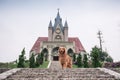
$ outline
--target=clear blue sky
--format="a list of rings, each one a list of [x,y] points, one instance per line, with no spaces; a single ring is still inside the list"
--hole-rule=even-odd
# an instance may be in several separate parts
[[[60,16],[62,17],[63,23],[63,25],[65,20],[69,21],[68,22],[69,30],[69,36],[74,37],[79,37],[84,47],[89,54],[93,46],[97,45],[99,46],[99,41],[97,37],[97,34],[98,30],[101,30],[103,34],[103,38],[104,42],[103,45],[103,49],[107,51],[108,52],[110,56],[112,56],[115,61],[120,61],[120,0],[0,0],[0,62],[7,62],[16,60],[24,47],[25,47],[26,51],[26,55],[28,59],[29,53],[29,52],[37,38],[41,36],[48,36],[48,24],[51,19],[53,24],[54,23],[54,19],[56,16],[57,12],[57,8],[60,8]]]

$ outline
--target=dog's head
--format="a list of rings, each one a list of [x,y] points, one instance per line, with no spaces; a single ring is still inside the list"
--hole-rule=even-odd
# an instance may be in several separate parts
[[[66,50],[65,47],[59,47],[59,48],[58,52],[59,50],[59,54],[63,55],[66,54]]]

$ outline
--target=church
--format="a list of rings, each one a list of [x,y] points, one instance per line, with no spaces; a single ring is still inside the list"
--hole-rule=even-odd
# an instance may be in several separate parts
[[[69,29],[67,21],[66,20],[63,26],[62,21],[62,17],[61,19],[59,11],[58,9],[57,15],[54,22],[54,25],[50,19],[50,21],[48,27],[48,37],[38,37],[38,38],[34,44],[31,50],[30,51],[30,56],[31,54],[35,54],[36,55],[42,53],[40,52],[44,53],[44,55],[47,59],[47,60],[51,61],[52,60],[57,61],[58,59],[58,49],[60,46],[65,47],[68,54],[68,55],[72,56],[73,54],[74,53],[79,54],[77,53],[83,54],[87,53],[86,52],[83,46],[78,37],[69,37],[68,34],[69,34],[68,31]]]

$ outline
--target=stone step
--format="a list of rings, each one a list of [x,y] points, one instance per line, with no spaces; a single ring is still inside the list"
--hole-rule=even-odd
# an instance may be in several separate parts
[[[9,76],[4,80],[120,80],[120,79],[117,79],[115,76],[111,75],[107,72],[104,72],[104,70],[106,71],[106,69],[98,68],[77,68],[73,69],[75,68],[67,69],[62,69],[60,64],[59,61],[52,61],[50,64],[50,65],[48,69],[32,68],[24,68]]]
[[[20,69],[22,70],[10,76],[6,79],[4,80],[115,80],[115,77],[106,73],[103,72],[98,69],[94,68],[87,68],[67,69],[61,70],[63,69],[58,70],[42,69],[37,68],[36,70],[36,68],[32,69],[28,68],[29,69]]]
[[[113,78],[106,78],[108,79],[104,78],[98,78],[100,79],[96,78],[73,78],[65,77],[67,78],[62,78],[56,79],[58,78],[54,79],[56,78],[48,78],[42,77],[44,78],[19,78],[13,79],[15,78],[4,79],[7,80],[117,80]],[[119,79],[118,78],[118,80],[119,80]]]
[[[52,78],[48,78],[42,77],[44,78],[15,78],[17,79],[13,78],[5,79],[6,80],[117,80],[113,78],[106,78],[108,79],[102,78],[97,79],[99,78],[58,78],[60,79]],[[119,79],[118,78],[118,80],[119,80]]]

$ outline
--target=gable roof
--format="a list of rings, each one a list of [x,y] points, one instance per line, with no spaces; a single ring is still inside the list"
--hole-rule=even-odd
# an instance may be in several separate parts
[[[75,53],[80,53],[78,52],[84,51],[85,53],[85,50],[80,41],[79,38],[75,37],[69,37],[68,40],[69,42],[73,42],[74,40],[75,44]],[[42,41],[48,41],[48,37],[38,37],[38,38],[34,44],[30,52],[33,51],[37,52],[35,53],[41,53],[39,52],[40,50],[40,45]]]
[[[81,42],[78,37],[69,37],[68,40],[69,42],[73,42],[74,40],[75,44],[75,52],[78,53],[82,51],[86,52],[85,51],[85,50]]]

